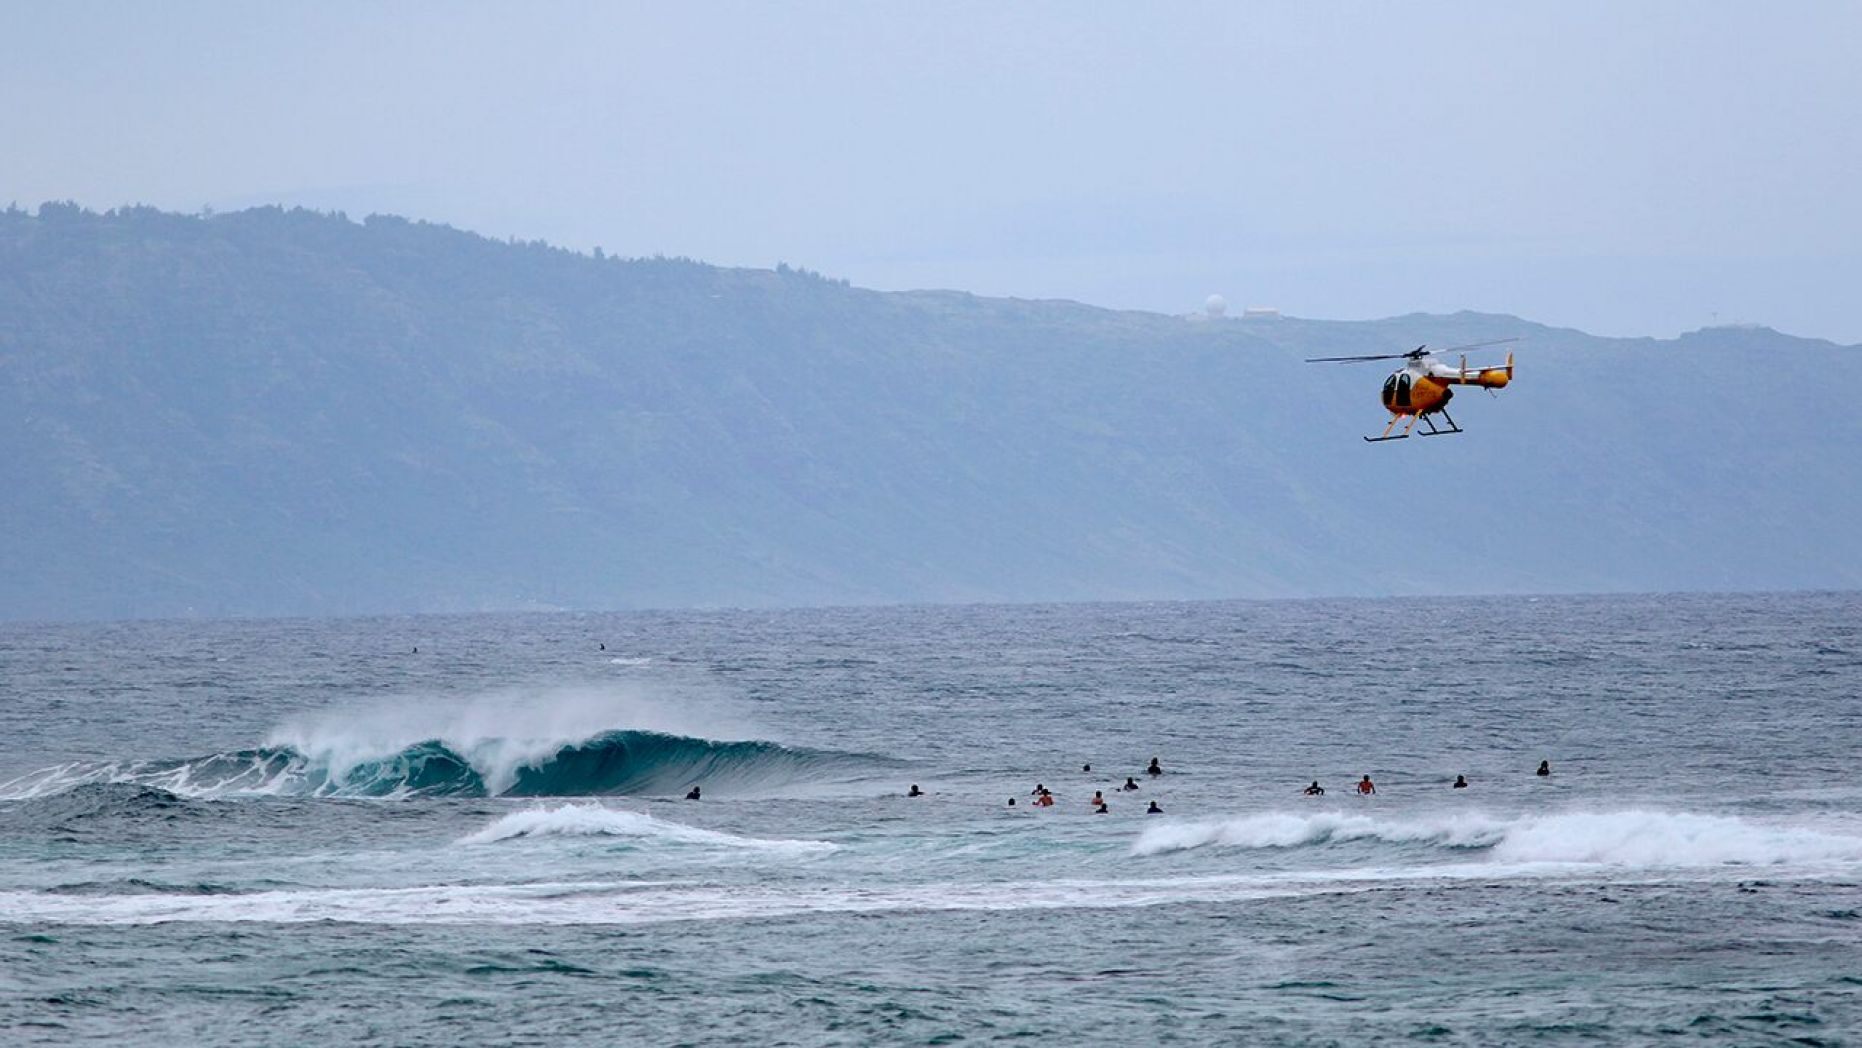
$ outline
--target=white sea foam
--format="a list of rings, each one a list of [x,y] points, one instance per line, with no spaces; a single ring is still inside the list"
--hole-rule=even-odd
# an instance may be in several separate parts
[[[94,762],[70,762],[20,775],[0,783],[0,801],[16,801],[61,793],[76,787],[90,784],[116,781],[122,765],[116,763]]]
[[[1569,813],[1522,820],[1494,848],[1495,859],[1516,862],[1565,862],[1651,867],[1670,866],[1759,865],[1862,861],[1862,837],[1797,826],[1765,824],[1728,816],[1646,811],[1627,811],[1611,813]]]
[[[1506,819],[1467,812],[1437,817],[1391,818],[1333,812],[1306,814],[1267,813],[1211,822],[1171,823],[1146,828],[1133,845],[1133,854],[1144,856],[1211,846],[1244,849],[1287,848],[1366,840],[1395,844],[1418,844],[1448,849],[1484,849],[1489,861],[1501,863],[1568,863],[1651,868],[1839,862],[1862,862],[1862,836],[1826,828],[1768,824],[1730,816],[1636,810],[1615,812],[1577,812]]]
[[[804,885],[692,884],[660,881],[542,884],[448,884],[403,888],[314,888],[218,895],[143,893],[103,896],[0,890],[0,914],[18,922],[87,925],[134,925],[164,923],[296,923],[329,921],[389,925],[495,924],[500,925],[634,925],[694,921],[739,921],[811,914],[1112,909],[1350,894],[1406,883],[1574,876],[1603,883],[1624,873],[1621,867],[1530,862],[1486,862],[1119,880],[1051,879],[1029,884],[966,881],[907,884],[827,883]],[[1672,877],[1713,877],[1707,869],[1674,870]],[[1800,875],[1823,876],[1829,871],[1811,868]]]
[[[1862,837],[1721,816],[1630,811],[1484,820],[1479,817],[1398,820],[1356,815],[1255,816],[1196,826],[1166,825],[1146,829],[1144,854],[1184,847],[1297,848],[1350,839],[1463,850],[1463,861],[1440,863],[1401,858],[1375,866],[1135,879],[1045,879],[1038,883],[947,881],[923,883],[720,884],[636,881],[548,884],[443,884],[403,888],[311,888],[218,895],[139,893],[103,896],[21,891],[0,892],[0,913],[13,921],[84,925],[183,922],[347,922],[382,924],[622,925],[773,918],[805,914],[1106,909],[1344,894],[1407,883],[1518,878],[1606,882],[1622,876],[1713,880],[1761,864],[1770,876],[1848,878],[1862,857]],[[663,845],[730,850],[820,850],[826,842],[757,840],[687,826],[639,813],[590,804],[513,812],[462,841],[479,846],[521,837],[596,834],[636,837]]]
[[[533,808],[508,814],[460,840],[461,845],[482,845],[521,837],[590,836],[624,837],[674,845],[698,846],[727,850],[744,850],[801,854],[836,851],[837,846],[829,842],[742,837],[656,818],[646,813],[591,804],[566,804],[556,807]]]
[[[1269,886],[1253,880],[1199,878],[1173,881],[1123,882],[1051,882],[1039,885],[952,883],[873,886],[688,886],[649,882],[601,884],[449,885],[388,889],[303,889],[208,896],[147,894],[92,896],[0,891],[0,912],[17,921],[80,925],[134,925],[164,923],[298,923],[328,921],[398,925],[473,924],[524,925],[627,925],[690,921],[735,921],[809,914],[1133,908],[1186,902],[1275,897],[1313,889]],[[1357,885],[1326,884],[1321,890],[1332,892],[1361,890]]]
[[[1506,825],[1480,816],[1459,815],[1438,820],[1399,821],[1341,812],[1325,812],[1316,814],[1266,813],[1213,822],[1167,823],[1146,828],[1132,848],[1136,855],[1150,855],[1214,845],[1248,849],[1287,848],[1330,842],[1373,839],[1394,843],[1425,842],[1450,847],[1481,847],[1499,843]]]
[[[262,794],[285,792],[302,771],[289,761],[261,754],[227,755],[198,762],[133,760],[70,762],[24,774],[0,784],[0,800],[15,801],[55,795],[86,785],[128,783],[161,789],[180,796],[197,797],[231,793]]]

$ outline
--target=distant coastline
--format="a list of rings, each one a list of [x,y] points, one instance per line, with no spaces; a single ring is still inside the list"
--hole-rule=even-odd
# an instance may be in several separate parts
[[[1862,446],[1862,427],[1845,392],[1862,384],[1862,350],[1740,325],[1710,328],[1670,340],[1601,338],[1494,314],[1409,315],[1381,320],[1187,323],[1179,316],[942,292],[877,293],[798,268],[726,269],[684,259],[631,259],[495,240],[433,224],[269,208],[199,217],[134,207],[101,214],[54,205],[0,212],[0,475],[10,496],[0,508],[0,620],[311,615],[560,608],[746,607],[1558,592],[1820,590],[1862,587],[1862,463],[1832,450]],[[1377,366],[1309,368],[1301,358],[1519,337],[1520,378],[1498,397],[1456,400],[1465,435],[1368,450],[1357,438],[1382,426]]]

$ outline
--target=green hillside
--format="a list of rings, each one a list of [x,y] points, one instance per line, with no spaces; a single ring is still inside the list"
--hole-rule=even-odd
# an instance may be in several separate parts
[[[1758,329],[1711,329],[1671,341],[1603,339],[1491,315],[1412,316],[1368,323],[1186,318],[938,292],[879,294],[799,271],[725,270],[687,261],[597,258],[407,221],[263,209],[199,219],[136,208],[102,215],[51,205],[0,215],[0,617],[35,618],[941,601],[1056,600],[1631,590],[1835,588],[1862,586],[1862,424],[1851,398],[1862,382],[1862,351]],[[1518,383],[1495,399],[1467,390],[1454,404],[1466,435],[1372,446],[1357,439],[1382,427],[1379,365],[1302,365],[1303,356],[1387,351],[1521,335]]]

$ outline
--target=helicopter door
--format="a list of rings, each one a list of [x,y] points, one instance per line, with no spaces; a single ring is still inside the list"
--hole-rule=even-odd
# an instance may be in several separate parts
[[[1396,377],[1395,404],[1399,407],[1409,407],[1411,403],[1411,397],[1412,377],[1407,371]]]
[[[1395,403],[1395,394],[1397,382],[1397,375],[1393,374],[1386,379],[1382,389],[1382,401],[1386,408],[1392,407]]]

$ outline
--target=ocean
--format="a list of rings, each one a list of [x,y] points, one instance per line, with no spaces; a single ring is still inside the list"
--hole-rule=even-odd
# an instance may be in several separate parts
[[[0,1040],[7,1044],[946,1044],[1017,1039],[1031,1044],[1846,1044],[1862,1038],[1862,594],[1793,594],[1186,603],[0,625]]]

